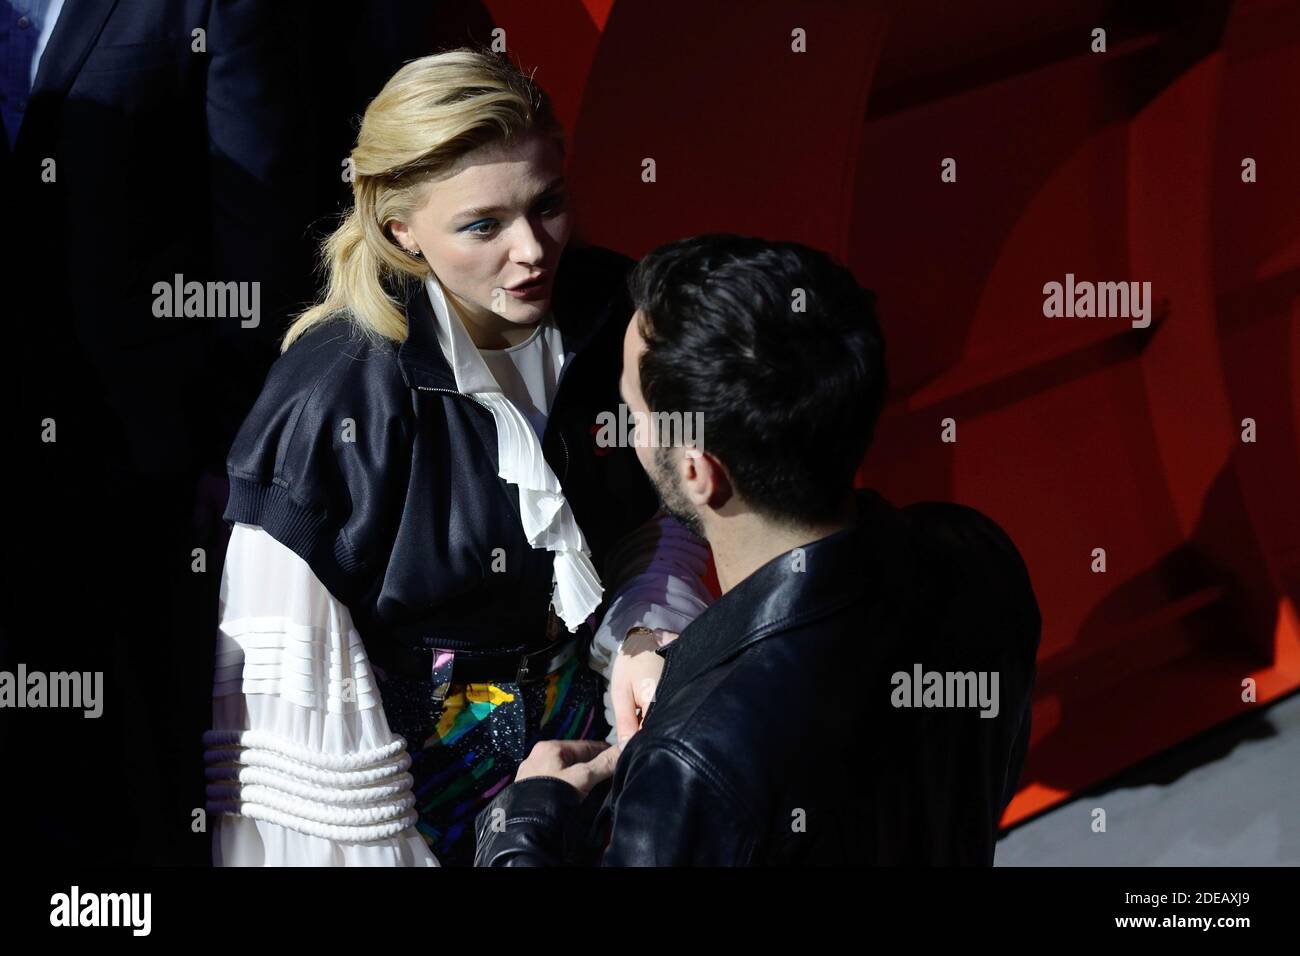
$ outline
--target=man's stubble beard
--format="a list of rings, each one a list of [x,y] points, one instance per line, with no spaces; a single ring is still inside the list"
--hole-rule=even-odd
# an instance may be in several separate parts
[[[665,511],[700,538],[706,538],[704,528],[698,513],[680,488],[678,474],[672,459],[672,448],[662,445],[655,448],[654,459],[654,470],[650,477]]]

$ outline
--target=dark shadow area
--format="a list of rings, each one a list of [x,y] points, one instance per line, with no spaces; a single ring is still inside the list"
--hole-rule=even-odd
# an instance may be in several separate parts
[[[316,293],[315,247],[350,194],[341,172],[365,104],[404,61],[451,46],[489,41],[492,22],[481,3],[374,3],[360,13],[298,1],[208,9],[208,51],[190,49],[192,3],[98,3],[61,16],[41,64],[57,64],[52,83],[37,80],[19,138],[0,144],[0,176],[7,199],[4,227],[21,254],[8,261],[6,317],[15,340],[4,351],[4,438],[19,453],[4,472],[3,489],[11,508],[0,641],[0,670],[103,675],[101,717],[85,718],[81,709],[7,708],[0,712],[0,742],[9,774],[3,796],[8,858],[111,865],[208,864],[209,836],[195,820],[205,798],[201,735],[210,723],[214,634],[226,537],[224,461],[235,431],[255,399],[290,317]],[[183,280],[258,283],[261,319],[157,316],[155,283]],[[41,176],[48,159],[56,161],[53,182]]]

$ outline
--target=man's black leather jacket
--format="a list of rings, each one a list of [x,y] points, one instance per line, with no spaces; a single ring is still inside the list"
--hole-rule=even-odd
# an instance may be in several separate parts
[[[1041,619],[1026,568],[1010,539],[994,522],[965,505],[929,502],[896,509],[872,491],[861,491],[859,525],[780,556],[731,589],[661,652],[666,667],[641,729],[624,747],[611,783],[582,801],[577,790],[555,777],[531,778],[508,787],[478,816],[476,865],[656,865],[991,864],[1000,815],[1015,789],[1029,739],[1031,694]],[[984,674],[988,705],[953,706],[954,696],[932,698],[951,706],[923,706],[922,688],[903,687],[903,679],[931,672]]]

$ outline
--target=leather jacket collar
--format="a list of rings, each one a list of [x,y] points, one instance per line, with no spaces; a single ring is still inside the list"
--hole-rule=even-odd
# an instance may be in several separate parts
[[[680,688],[758,641],[832,614],[863,595],[864,587],[883,593],[900,586],[915,563],[900,534],[901,516],[870,488],[857,491],[858,523],[803,547],[802,560],[791,550],[769,561],[706,609],[674,642],[659,652],[667,661],[656,699],[668,699]]]

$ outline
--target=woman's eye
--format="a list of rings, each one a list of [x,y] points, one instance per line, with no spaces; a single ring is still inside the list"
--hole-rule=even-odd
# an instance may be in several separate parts
[[[462,227],[460,231],[478,238],[486,239],[492,237],[500,229],[501,223],[494,219],[483,219]],[[545,216],[551,216],[563,211],[567,202],[567,194],[557,194],[546,198],[535,207],[536,213]]]

